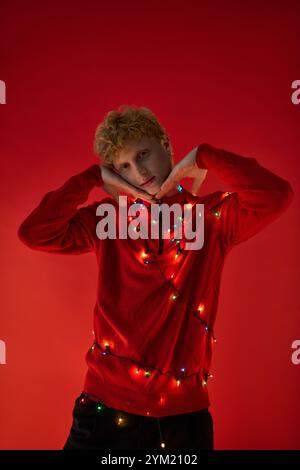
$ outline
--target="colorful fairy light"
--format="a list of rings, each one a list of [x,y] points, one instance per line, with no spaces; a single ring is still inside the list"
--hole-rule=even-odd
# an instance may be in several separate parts
[[[230,196],[228,195],[233,194],[231,192],[227,191],[223,193],[221,197],[221,199],[225,199],[223,198]]]
[[[145,259],[144,262],[144,264],[150,264],[154,262],[151,260]]]
[[[117,415],[116,422],[117,426],[120,427],[124,427],[126,425],[126,421],[124,417],[119,415]]]
[[[204,305],[202,304],[201,303],[198,307],[198,310],[201,314],[204,310]]]
[[[163,396],[161,396],[159,401],[160,405],[163,405],[165,402],[165,397]]]
[[[152,371],[156,370],[158,373],[166,375],[172,375],[175,379],[177,388],[182,385],[183,381],[194,375],[200,375],[202,386],[206,386],[209,378],[214,376],[208,372],[202,370],[186,375],[186,367],[181,367],[180,370],[181,374],[181,378],[178,377],[178,373],[167,372],[163,372],[162,370],[155,368],[151,368]],[[191,312],[202,324],[205,332],[211,334],[211,340],[214,344],[216,340],[211,329],[207,323],[199,315],[199,311],[202,315],[205,309],[205,305],[201,302],[196,311],[193,310],[186,300],[185,302]],[[161,269],[156,256],[150,249],[150,254],[144,251],[140,253],[141,258],[145,264],[155,263],[162,275],[171,285],[175,289],[170,280],[170,279],[174,278],[175,272],[172,273],[169,279],[166,277]],[[96,346],[101,349],[101,355],[111,355],[116,357],[120,357],[113,353],[113,344],[108,342],[106,339],[102,343],[104,346],[104,350],[95,340],[90,351],[94,351]],[[134,366],[136,367],[133,371],[137,377],[143,369],[144,371],[144,377],[149,378],[151,374],[149,367],[145,367],[145,365]],[[184,254],[184,250],[180,246],[180,240],[172,238],[171,243],[177,244],[177,253],[174,255],[176,260],[180,254]],[[126,426],[126,420],[121,416],[117,416],[117,426]],[[96,403],[97,412],[102,412],[106,406],[102,403]],[[163,439],[161,433],[160,427],[159,425],[160,437],[160,444],[161,448],[165,448],[166,444]],[[171,295],[169,299],[175,300],[182,294],[176,290],[176,293]],[[214,207],[210,209],[218,219],[220,217],[220,211],[216,211]],[[163,406],[165,402],[165,397],[161,396],[158,403]],[[223,194],[222,200],[223,199],[231,194],[229,191]],[[79,403],[83,404],[86,402],[85,398],[82,398]],[[183,191],[182,187],[178,184],[178,191]],[[150,411],[146,411],[146,416],[150,416]],[[192,204],[188,204],[189,208],[191,208]],[[138,361],[132,361],[133,363]],[[151,222],[156,223],[156,221]],[[94,331],[93,334],[95,336]]]

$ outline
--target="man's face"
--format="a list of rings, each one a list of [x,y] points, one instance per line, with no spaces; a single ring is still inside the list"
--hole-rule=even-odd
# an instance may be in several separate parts
[[[114,159],[113,165],[117,173],[124,179],[131,184],[154,196],[159,191],[160,187],[171,171],[174,165],[168,150],[168,143],[161,144],[156,138],[146,136],[138,141],[128,140],[125,146]]]

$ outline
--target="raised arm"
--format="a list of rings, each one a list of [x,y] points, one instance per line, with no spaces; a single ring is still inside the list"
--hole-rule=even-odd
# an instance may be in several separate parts
[[[235,245],[248,239],[260,231],[283,213],[289,207],[294,195],[293,190],[289,182],[260,165],[255,158],[241,156],[225,150],[216,148],[208,144],[202,144],[194,149],[197,166],[204,169],[208,169],[225,182],[228,187],[229,195],[221,198],[217,211],[219,215],[219,221],[225,242],[229,246]]]
[[[28,216],[22,223],[18,229],[18,237],[24,244],[33,249],[36,250],[61,254],[78,254],[90,252],[94,249],[94,243],[96,235],[96,203],[77,209],[78,206],[86,201],[91,190],[95,186],[102,186],[103,182],[99,165],[95,164],[89,167],[85,170],[69,178],[62,186],[55,190],[46,193],[38,205]]]

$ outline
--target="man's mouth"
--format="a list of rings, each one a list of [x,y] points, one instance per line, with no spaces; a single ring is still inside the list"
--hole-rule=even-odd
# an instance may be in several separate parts
[[[152,184],[153,180],[154,182],[155,176],[152,177],[145,182],[140,186],[143,186],[144,187],[149,185]]]

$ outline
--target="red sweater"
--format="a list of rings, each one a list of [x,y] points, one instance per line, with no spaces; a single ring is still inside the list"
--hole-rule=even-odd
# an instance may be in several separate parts
[[[94,309],[94,328],[95,342],[86,354],[87,370],[82,391],[110,407],[132,413],[157,417],[200,410],[210,405],[208,390],[212,354],[215,340],[214,331],[221,275],[225,259],[232,247],[256,234],[286,210],[294,196],[290,183],[260,165],[256,159],[237,155],[204,143],[197,148],[197,165],[215,173],[226,184],[228,192],[218,191],[202,196],[194,196],[185,189],[172,196],[162,198],[163,203],[191,203],[204,204],[204,247],[198,250],[183,250],[184,240],[179,243],[170,239],[127,239],[99,239],[96,234],[96,226],[100,219],[96,214],[97,205],[104,202],[113,203],[118,213],[118,203],[110,196],[78,209],[87,199],[92,188],[103,184],[99,167],[96,163],[68,179],[61,187],[46,194],[38,205],[19,227],[18,236],[29,248],[59,254],[78,254],[94,252],[99,268],[97,297]],[[128,198],[128,206],[136,199]]]

